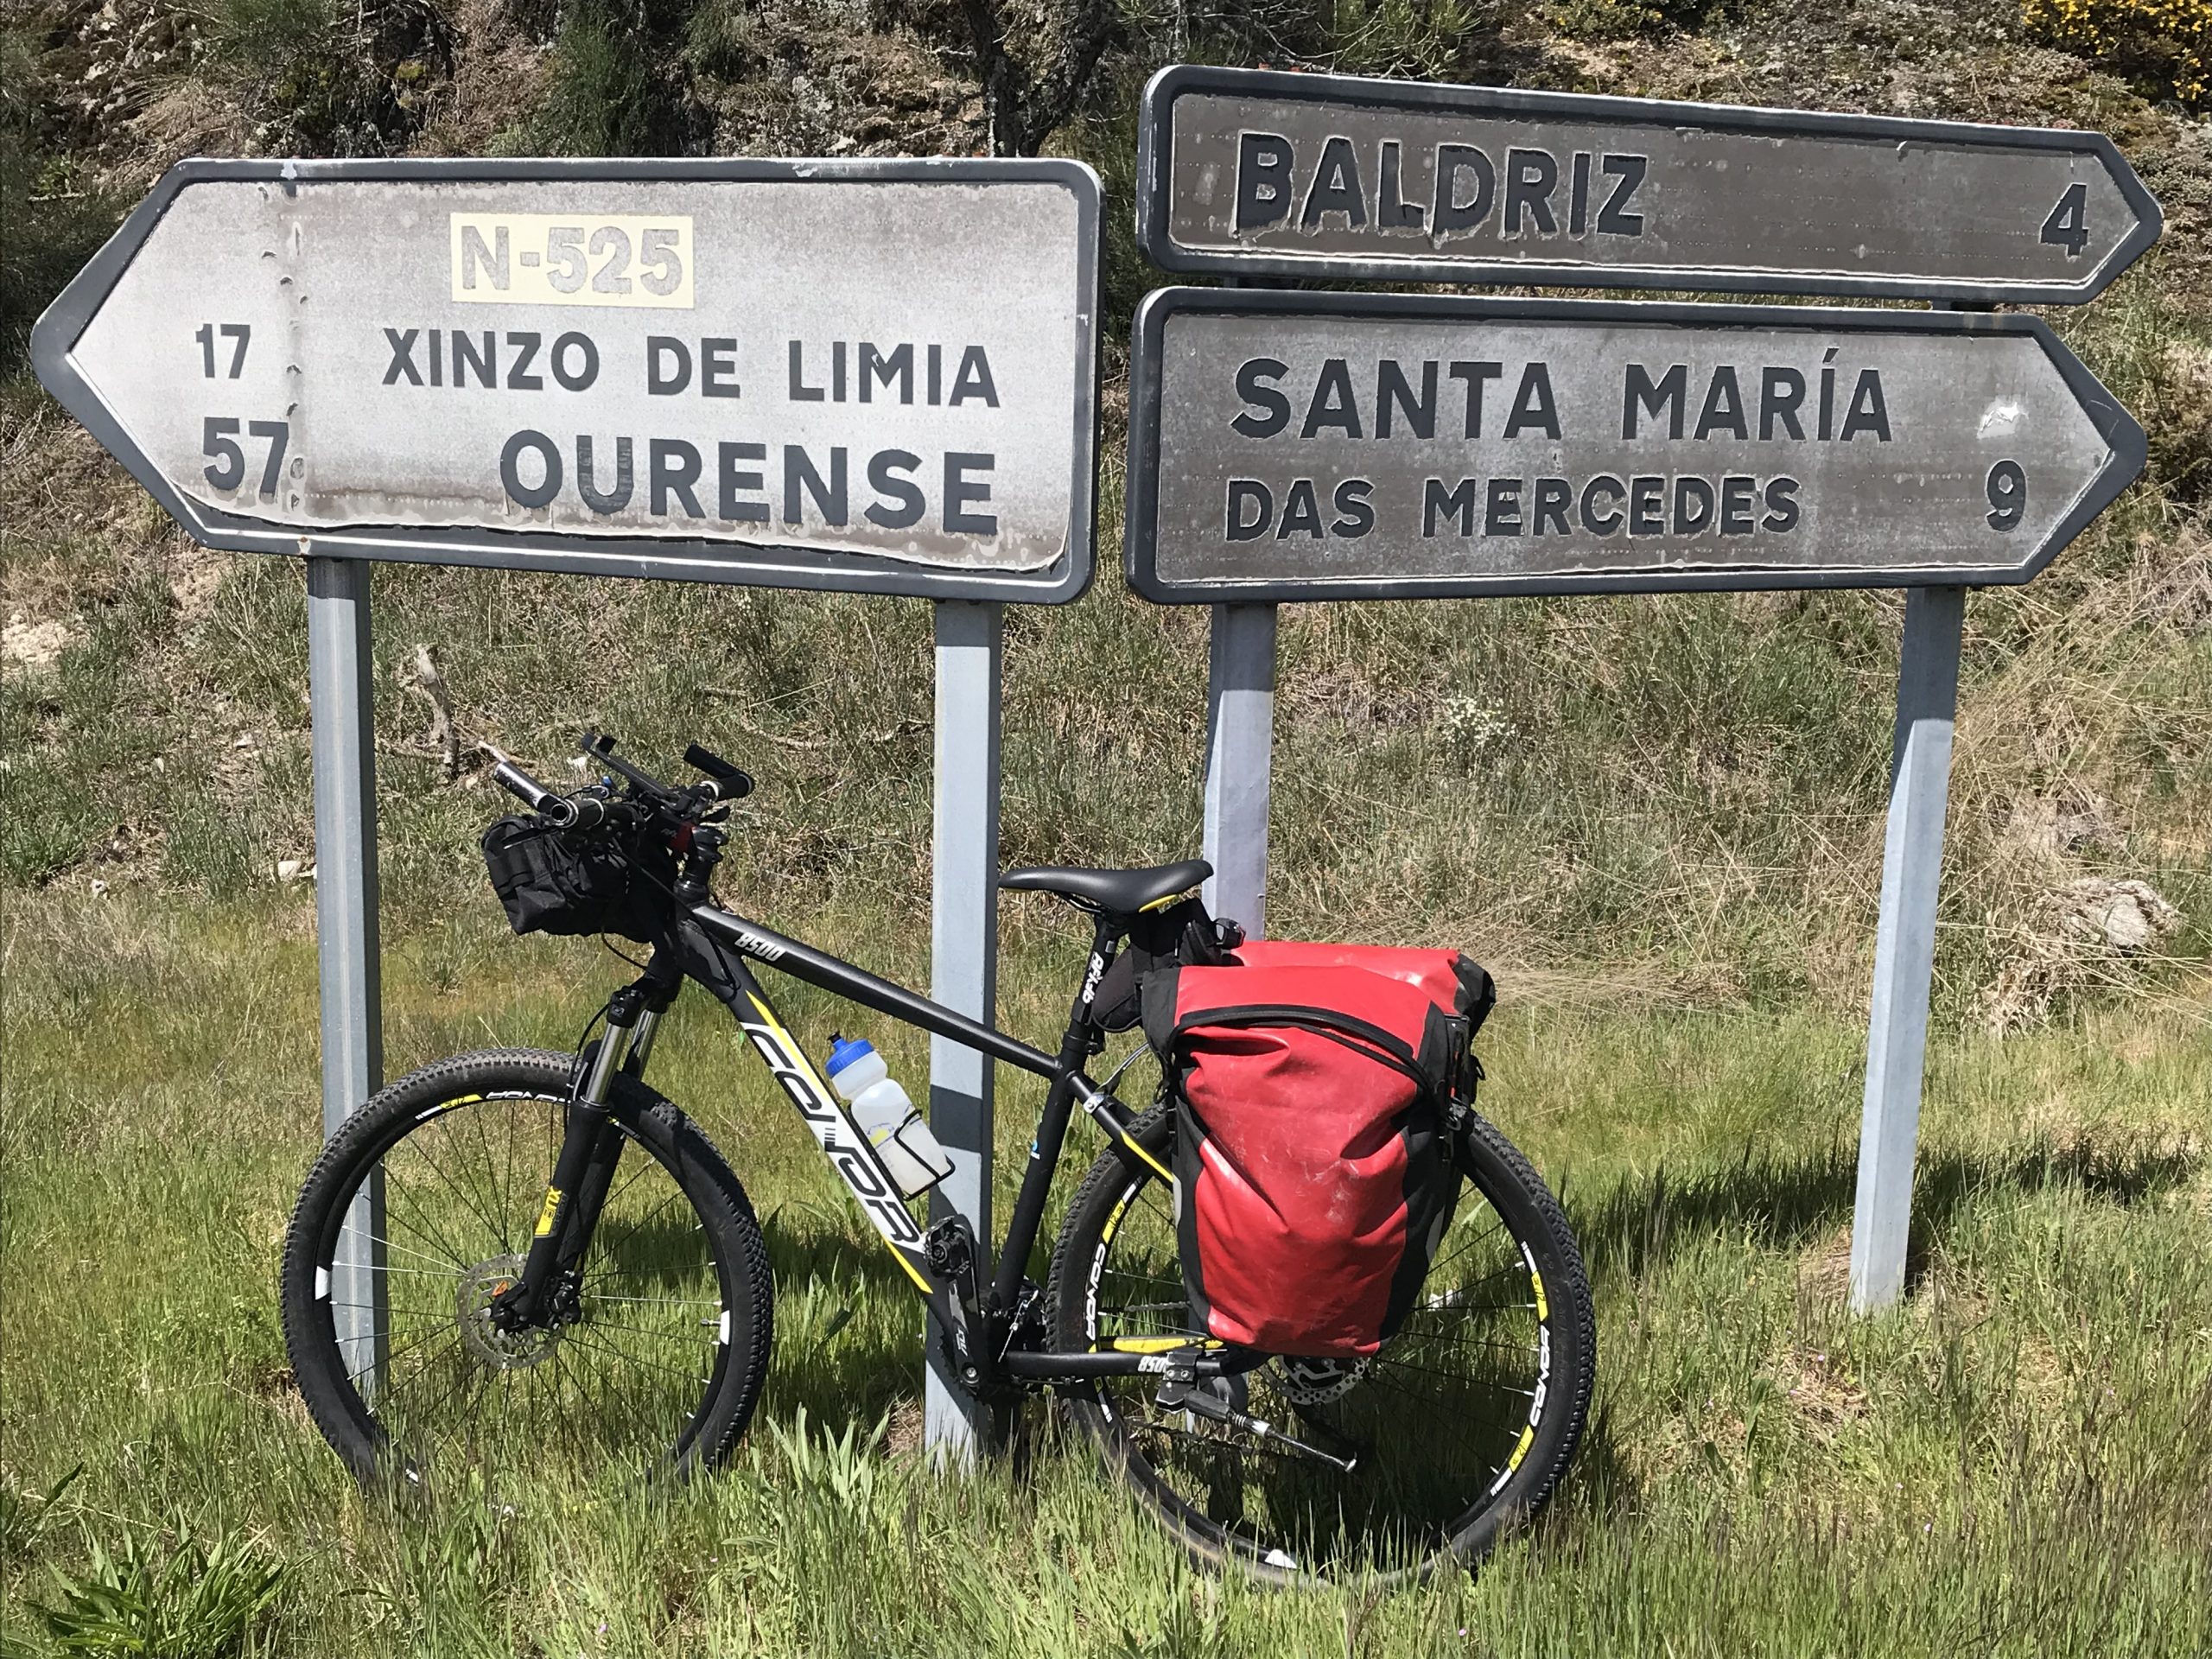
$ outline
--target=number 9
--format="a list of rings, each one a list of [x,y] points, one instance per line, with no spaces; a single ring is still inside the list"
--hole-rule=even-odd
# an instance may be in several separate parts
[[[1999,531],[2012,531],[2021,523],[2026,504],[2027,488],[2024,472],[2018,461],[2008,459],[1997,461],[1987,475],[1986,491],[1992,509],[1986,516],[1988,525]]]

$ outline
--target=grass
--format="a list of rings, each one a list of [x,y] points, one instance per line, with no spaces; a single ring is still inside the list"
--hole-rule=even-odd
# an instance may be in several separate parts
[[[272,1284],[284,1214],[315,1141],[313,950],[303,896],[251,906],[156,899],[131,909],[56,892],[11,906],[6,950],[5,1242],[0,1476],[10,1491],[9,1650],[37,1653],[102,1588],[201,1644],[143,1650],[477,1654],[802,1653],[2192,1654],[2212,1640],[2212,1276],[2202,1244],[2212,1205],[2203,1107],[2212,1028],[2176,1012],[2107,1010],[2030,1037],[1942,1040],[1931,1058],[1910,1297],[1897,1315],[1859,1322],[1841,1309],[1862,1034],[1821,1013],[1699,1012],[1504,982],[1508,1001],[1485,1044],[1491,1112],[1564,1192],[1599,1299],[1601,1379],[1593,1429],[1556,1510],[1478,1577],[1382,1599],[1358,1586],[1274,1596],[1197,1576],[1075,1447],[1048,1442],[1028,1466],[938,1480],[911,1449],[919,1360],[914,1313],[721,1013],[688,995],[655,1057],[654,1075],[723,1145],[766,1219],[779,1281],[778,1351],[766,1400],[732,1473],[671,1493],[553,1480],[515,1508],[397,1515],[353,1490],[289,1391]],[[585,944],[507,941],[482,901],[395,938],[387,956],[387,1046],[392,1071],[493,1039],[566,1046],[621,968]],[[1002,970],[1002,1019],[1032,1035],[1053,1027],[1077,963],[1071,933],[1021,929]],[[899,976],[920,976],[926,938],[851,908],[804,924]],[[1036,1102],[1024,1078],[1001,1081],[1001,1175],[1014,1170]],[[824,1040],[831,1001],[793,986],[787,1013],[810,1041]],[[911,1033],[869,1029],[910,1080],[927,1065]],[[280,1563],[267,1608],[227,1624],[262,1566]],[[232,1560],[231,1588],[209,1591],[207,1560]]]

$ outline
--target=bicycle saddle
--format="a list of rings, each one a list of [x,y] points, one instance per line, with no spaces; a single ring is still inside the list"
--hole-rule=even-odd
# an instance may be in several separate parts
[[[1205,860],[1188,860],[1160,867],[1129,869],[1043,867],[1015,869],[1001,873],[998,884],[1001,888],[1042,891],[1057,894],[1084,908],[1115,915],[1133,915],[1155,902],[1183,893],[1212,875],[1212,867]]]

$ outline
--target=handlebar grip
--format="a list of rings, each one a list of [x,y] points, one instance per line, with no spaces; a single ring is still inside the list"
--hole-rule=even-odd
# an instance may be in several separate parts
[[[519,798],[533,810],[553,816],[562,799],[503,755],[497,759],[491,774],[495,782]]]
[[[715,798],[721,800],[735,800],[748,795],[753,788],[753,779],[741,768],[694,741],[688,747],[683,757],[685,763],[711,778]]]

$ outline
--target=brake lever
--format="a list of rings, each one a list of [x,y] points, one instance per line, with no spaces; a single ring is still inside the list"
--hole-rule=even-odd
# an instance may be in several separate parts
[[[583,752],[662,804],[673,804],[680,800],[682,792],[664,783],[615,755],[613,740],[600,733],[588,730],[582,736]]]

